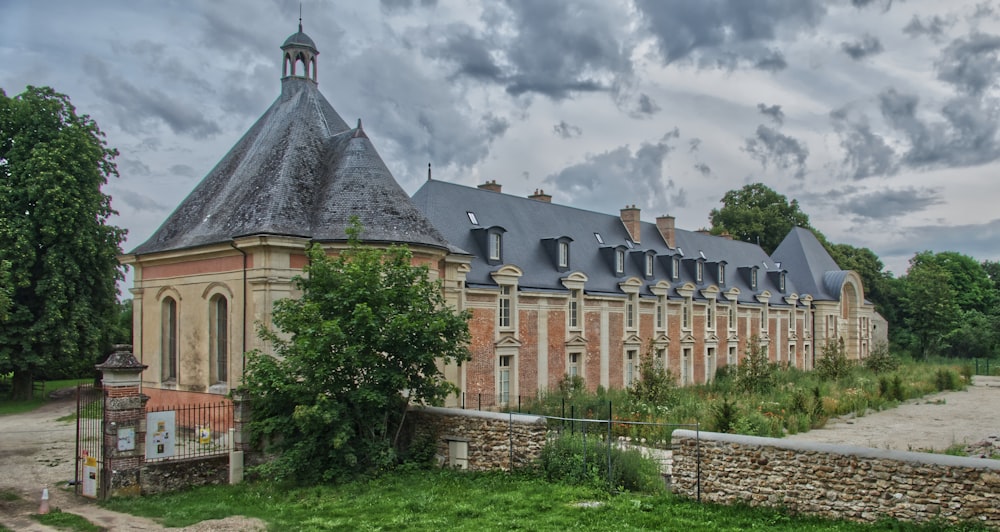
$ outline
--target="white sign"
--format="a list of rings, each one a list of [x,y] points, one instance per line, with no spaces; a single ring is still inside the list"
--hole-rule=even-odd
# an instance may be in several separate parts
[[[133,427],[129,427],[127,428],[119,428],[118,431],[117,449],[120,451],[129,451],[135,449],[135,431]]]
[[[98,494],[98,472],[96,459],[86,455],[83,468],[82,495],[88,497],[93,498],[97,498]]]
[[[146,455],[146,459],[167,458],[174,456],[174,443],[176,435],[175,424],[175,411],[167,411],[165,412],[157,412],[147,413]]]

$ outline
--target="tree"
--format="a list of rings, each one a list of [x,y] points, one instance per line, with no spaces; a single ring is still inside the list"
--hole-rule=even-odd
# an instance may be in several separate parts
[[[924,251],[916,254],[910,261],[911,269],[933,264],[948,272],[949,276],[949,284],[954,291],[956,304],[964,311],[974,310],[985,314],[989,314],[995,311],[998,301],[994,283],[982,265],[971,257],[957,252],[950,251],[934,253],[930,251]]]
[[[10,310],[0,325],[0,373],[13,371],[14,397],[30,398],[33,378],[51,372],[79,372],[94,363],[109,347],[105,327],[114,317],[118,293],[116,283],[123,276],[117,260],[125,231],[107,223],[113,212],[110,197],[101,191],[109,176],[118,176],[114,161],[118,151],[107,147],[103,133],[88,115],[77,115],[68,97],[47,88],[29,87],[18,96],[9,97],[0,89],[0,255],[9,262]]]
[[[800,210],[797,200],[788,201],[786,197],[778,193],[761,183],[752,183],[740,189],[727,192],[721,200],[722,208],[712,210],[709,215],[712,226],[711,233],[717,235],[727,232],[736,239],[760,245],[767,254],[771,254],[794,227],[803,227],[811,229],[808,216]]]
[[[905,315],[905,323],[916,340],[918,355],[923,358],[930,354],[937,354],[945,349],[945,336],[955,328],[957,318],[960,310],[955,291],[951,283],[951,274],[941,265],[933,261],[919,261],[920,253],[910,260],[910,268],[904,280],[902,299]]]
[[[440,283],[429,280],[427,266],[413,266],[411,253],[404,247],[391,247],[386,250],[364,247],[357,241],[358,226],[352,227],[350,247],[335,258],[329,258],[318,244],[308,248],[309,266],[293,281],[303,297],[277,301],[272,318],[278,331],[262,330],[260,335],[274,346],[276,357],[258,352],[249,354],[245,391],[252,400],[251,432],[280,455],[268,467],[273,476],[308,481],[328,481],[344,476],[374,473],[391,467],[397,461],[400,437],[407,408],[412,403],[440,404],[455,387],[445,380],[437,364],[469,360],[467,313],[456,313],[445,305]]]

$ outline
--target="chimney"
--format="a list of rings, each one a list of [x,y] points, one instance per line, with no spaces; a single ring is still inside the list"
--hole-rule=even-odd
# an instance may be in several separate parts
[[[501,191],[502,185],[498,184],[495,180],[490,180],[485,183],[478,186],[479,189],[490,190],[488,191],[500,193]]]
[[[676,248],[675,227],[675,217],[668,215],[658,216],[656,220],[656,226],[663,239],[670,248]]]
[[[552,196],[544,193],[544,190],[536,189],[534,193],[527,198],[547,203],[551,203]]]
[[[641,227],[640,218],[640,209],[633,205],[621,209],[620,214],[621,220],[630,234],[632,241],[636,243],[640,243],[640,231]]]

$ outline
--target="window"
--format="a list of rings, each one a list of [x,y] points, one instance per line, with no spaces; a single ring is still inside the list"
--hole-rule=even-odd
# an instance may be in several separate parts
[[[567,268],[569,265],[569,242],[558,242],[558,266],[561,268]]]
[[[624,274],[624,268],[625,252],[621,249],[617,249],[615,252],[615,272],[618,274]]]
[[[663,331],[666,327],[666,296],[660,295],[657,296],[656,311],[656,328]]]
[[[498,399],[500,403],[505,404],[509,403],[511,392],[511,379],[512,355],[499,356],[498,390]]]
[[[474,212],[468,211],[467,210],[467,215],[471,223],[475,225],[479,225],[478,219],[477,218]]]
[[[626,329],[636,329],[637,299],[637,294],[629,293],[626,305]]]
[[[789,360],[789,364],[792,368],[797,367],[796,360],[796,347],[794,343],[790,343],[788,347]]]
[[[491,232],[489,235],[489,256],[490,260],[495,260],[497,261],[502,260],[502,233],[498,232]]]
[[[682,305],[682,316],[681,325],[684,330],[690,329],[691,325],[691,298],[686,298]]]
[[[658,347],[655,351],[655,356],[654,365],[657,369],[666,370],[667,368],[667,353],[666,348],[662,347]]]
[[[176,381],[177,377],[178,361],[177,303],[172,297],[165,297],[161,305],[161,318],[162,322],[161,341],[161,361],[162,365],[161,370],[161,380],[166,381]]]
[[[673,257],[672,262],[672,268],[671,275],[674,280],[679,279],[680,273],[680,257]]]
[[[706,350],[706,360],[705,369],[706,373],[705,378],[706,383],[714,379],[717,366],[716,347],[708,347]]]
[[[654,256],[651,254],[647,254],[645,257],[645,277],[653,277],[654,261]]]
[[[604,242],[603,238],[600,234],[600,233],[595,232],[594,235],[599,244],[604,244]]]
[[[758,271],[756,268],[752,268],[750,274],[751,272],[751,281],[750,285],[752,290],[756,290],[757,288],[757,275]]]
[[[626,356],[625,381],[625,386],[630,387],[635,383],[638,378],[639,371],[638,370],[638,351],[634,350],[628,350]]]
[[[789,310],[788,329],[793,334],[796,328],[795,323],[797,314],[795,308],[793,307]]]
[[[505,285],[500,286],[500,292],[498,304],[498,308],[499,328],[511,328],[511,286]]]
[[[706,330],[710,331],[714,331],[716,327],[716,323],[715,300],[709,300],[706,304]]]
[[[767,334],[769,329],[768,325],[769,317],[769,311],[768,306],[766,303],[763,309],[762,309],[760,314],[761,318],[761,329],[762,333]]]
[[[580,326],[579,311],[580,305],[579,301],[580,301],[581,290],[575,289],[570,291],[568,314],[569,326],[570,329],[578,329]]]
[[[785,272],[784,274],[783,272],[779,274],[779,291],[783,293],[784,293],[786,289],[785,276]]]
[[[682,351],[681,370],[681,384],[684,385],[691,384],[692,382],[693,369],[692,348],[688,347],[684,347]]]
[[[737,328],[737,310],[736,303],[734,302],[729,305],[728,310],[728,329],[731,331],[735,331]]]
[[[725,279],[726,275],[725,264],[718,264],[718,282],[720,285],[724,285],[726,281]]]
[[[728,348],[728,352],[727,365],[734,365],[738,364],[737,350],[737,346],[731,344]]]
[[[228,382],[228,363],[229,355],[228,342],[229,338],[228,315],[228,301],[221,295],[216,295],[210,301],[209,331],[210,343],[209,349],[210,353],[210,378],[212,383],[223,383]]]
[[[704,274],[704,263],[700,261],[696,263],[696,282],[700,284],[703,282]]]
[[[575,377],[580,376],[582,372],[580,370],[581,355],[578,353],[569,353],[568,375],[571,377]]]

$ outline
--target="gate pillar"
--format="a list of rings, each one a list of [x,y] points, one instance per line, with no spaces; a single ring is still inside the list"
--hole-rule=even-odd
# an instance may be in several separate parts
[[[141,491],[140,471],[145,461],[145,405],[148,398],[140,392],[141,379],[140,374],[147,366],[140,363],[133,355],[131,345],[115,345],[105,362],[95,367],[102,372],[104,433],[103,438],[103,470],[101,475],[104,498],[120,496],[139,496]]]

